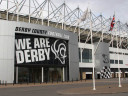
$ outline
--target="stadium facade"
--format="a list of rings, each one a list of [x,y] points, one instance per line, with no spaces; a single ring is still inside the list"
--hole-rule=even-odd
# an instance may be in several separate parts
[[[128,59],[127,40],[128,42],[127,33],[127,26],[119,21],[116,22],[116,25],[112,32],[108,31],[111,23],[111,18],[105,19],[102,15],[96,16],[90,11],[82,12],[79,7],[72,11],[64,2],[60,7],[56,7],[51,0],[46,0],[37,7],[36,2],[30,6],[30,0],[29,0],[27,8],[29,9],[29,12],[26,16],[20,13],[21,9],[25,6],[26,8],[26,0],[19,2],[15,3],[13,1],[5,1],[1,0],[0,5],[7,3],[7,7],[3,11],[1,8],[0,15],[0,46],[1,44],[0,51],[0,81],[6,81],[9,83],[17,82],[15,83],[26,82],[45,82],[74,80],[85,79],[93,79],[93,68],[95,68],[94,75],[95,73],[95,78],[101,79],[102,78],[117,78],[120,73],[122,78],[128,77]],[[50,10],[50,5],[51,7],[53,3],[54,8]],[[45,13],[45,4],[48,11]],[[43,13],[47,14],[47,16],[43,16]],[[11,8],[8,7],[11,2]],[[35,6],[33,11],[33,6]],[[88,14],[88,16],[84,17]],[[25,9],[22,10],[25,11]]]

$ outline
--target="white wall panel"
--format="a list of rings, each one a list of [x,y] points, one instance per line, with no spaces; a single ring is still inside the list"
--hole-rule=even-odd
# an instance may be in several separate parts
[[[14,60],[0,60],[0,79],[2,82],[5,81],[3,82],[7,81],[7,83],[12,83],[14,79],[14,67],[13,63],[14,65]]]
[[[82,68],[82,67],[85,68],[93,68],[93,63],[79,63],[79,67]]]
[[[0,36],[0,46],[1,44],[0,50],[0,55],[1,53],[0,58],[1,59],[14,59],[14,37],[10,36]]]
[[[13,35],[16,33],[11,31],[14,30],[15,31],[15,28],[13,22],[17,23],[15,21],[11,21],[12,23],[7,22],[9,21],[4,20],[0,20],[0,36],[4,36],[2,35],[6,36],[4,35],[9,36],[15,36]],[[9,30],[10,29],[12,30]]]
[[[7,83],[13,83],[14,77],[14,37],[15,31],[14,27],[15,28],[13,24],[8,22],[9,21],[1,20],[0,21],[0,79],[3,83],[4,80],[4,82],[7,81]]]
[[[119,60],[123,60],[123,64],[119,64],[119,67],[122,68],[128,68],[128,64],[127,66],[128,62],[128,55],[123,54],[124,55],[120,54],[119,55]],[[114,53],[111,53],[110,55],[110,59],[117,60],[118,60],[118,54]],[[117,52],[117,48],[108,47],[110,48],[108,49],[112,52]],[[122,53],[127,53],[128,54],[128,50],[123,49],[119,49],[119,52]],[[118,68],[118,64],[111,64],[110,67],[113,68]]]

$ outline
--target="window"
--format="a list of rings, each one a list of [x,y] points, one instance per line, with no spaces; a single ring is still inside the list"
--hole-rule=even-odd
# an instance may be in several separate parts
[[[125,53],[125,55],[128,55],[128,53]]]
[[[118,54],[122,54],[120,51]]]
[[[79,62],[81,62],[81,48],[79,48],[78,52],[79,50]]]
[[[118,60],[115,60],[115,64],[118,64]]]
[[[90,49],[83,49],[82,56],[82,62],[87,63],[92,63],[92,50]]]
[[[111,51],[109,51],[109,53],[114,53]]]
[[[115,54],[115,52],[111,51],[108,52],[111,54]]]
[[[119,64],[123,64],[123,60],[119,60]]]
[[[123,64],[123,60],[119,60],[119,64]],[[115,64],[118,64],[118,60],[115,60]]]
[[[112,64],[114,64],[114,60],[111,59],[110,62]]]

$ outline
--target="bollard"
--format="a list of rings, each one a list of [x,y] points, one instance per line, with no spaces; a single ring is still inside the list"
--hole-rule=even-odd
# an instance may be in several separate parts
[[[5,81],[5,86],[7,86],[7,81]]]
[[[14,85],[14,80],[13,82],[13,87]]]
[[[85,81],[86,83],[86,78]]]
[[[76,81],[78,81],[78,78],[76,78]]]
[[[3,79],[3,84],[1,85],[4,85],[4,81]]]
[[[0,81],[0,86],[1,84],[1,79]]]
[[[73,83],[73,79],[72,77],[72,81]]]
[[[27,85],[29,85],[29,81],[27,81]]]
[[[53,80],[52,78],[52,82],[53,84]]]
[[[48,81],[46,78],[46,85]]]

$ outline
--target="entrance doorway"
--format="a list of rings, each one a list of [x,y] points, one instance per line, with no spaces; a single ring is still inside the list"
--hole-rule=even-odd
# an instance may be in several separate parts
[[[32,83],[33,82],[37,83],[41,82],[41,79],[42,75],[41,77],[42,73],[41,74],[42,70],[41,68],[31,68],[23,67],[19,67],[18,70],[18,82],[21,83],[27,82]]]
[[[86,79],[92,79],[92,74],[86,74]]]
[[[125,73],[125,77],[128,78],[128,73]]]
[[[100,74],[97,74],[97,79],[100,79]]]
[[[42,82],[42,76],[43,75],[44,81],[43,79],[43,81],[46,82],[61,81],[63,81],[63,68],[62,67],[56,68],[54,68],[44,67],[44,71],[43,74],[42,73],[42,67],[34,67],[36,68],[30,67],[18,67],[18,83],[23,83],[27,82],[30,83],[34,83],[32,82],[38,83]]]
[[[62,81],[63,79],[63,72],[62,68],[44,68],[44,82],[49,82],[58,81]]]

